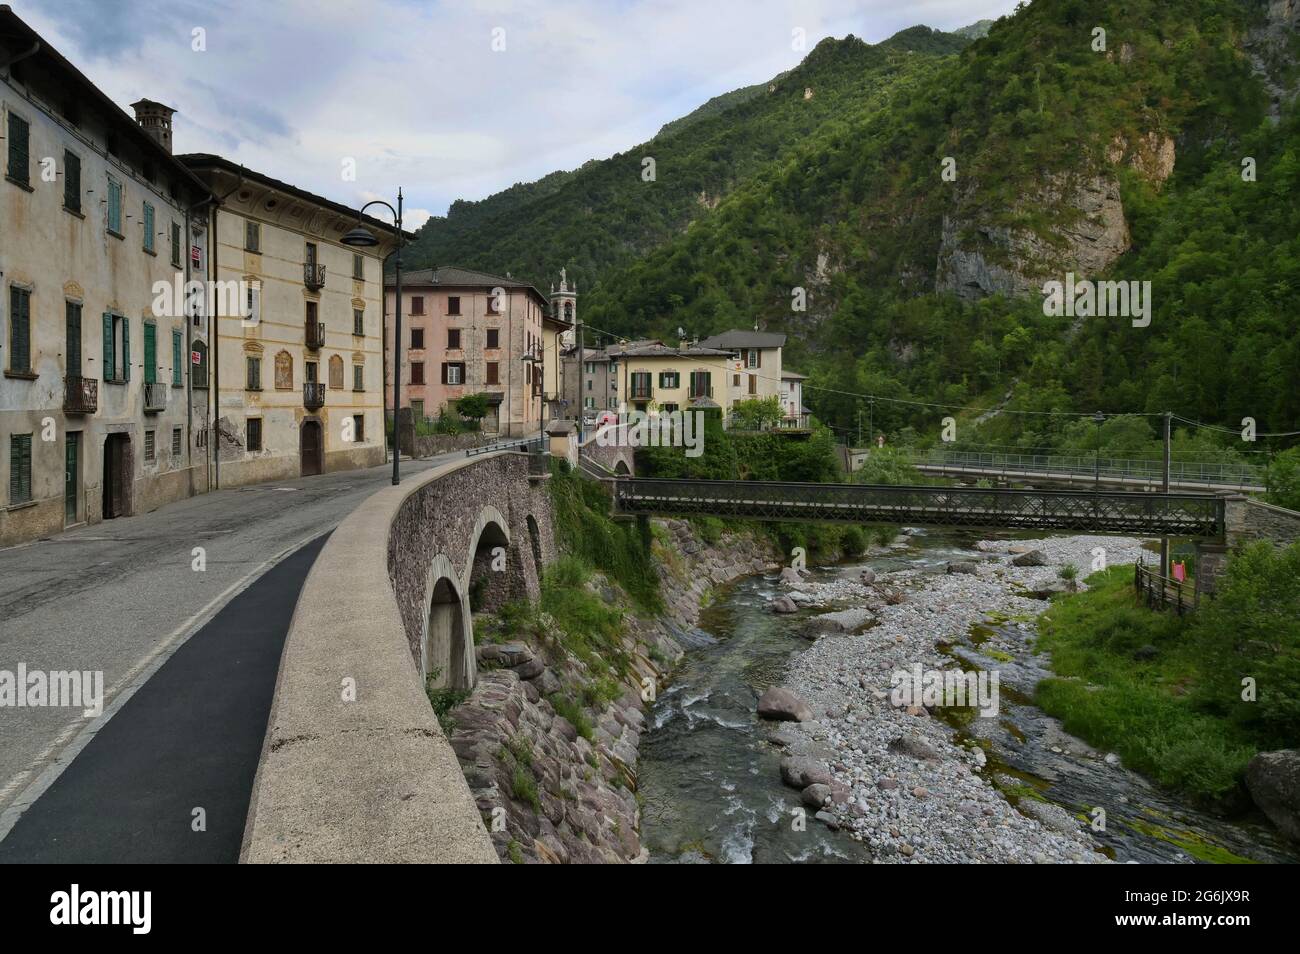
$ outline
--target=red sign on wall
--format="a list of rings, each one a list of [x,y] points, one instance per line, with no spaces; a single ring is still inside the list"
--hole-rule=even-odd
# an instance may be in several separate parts
[[[199,351],[196,350],[191,352],[191,359],[193,365],[199,365],[201,362],[201,356]]]
[[[191,246],[191,260],[196,264],[201,264],[202,256],[201,250],[199,246]]]

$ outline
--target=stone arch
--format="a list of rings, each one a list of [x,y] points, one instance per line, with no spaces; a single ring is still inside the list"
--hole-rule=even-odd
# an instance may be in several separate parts
[[[512,543],[508,521],[498,509],[490,505],[484,505],[470,535],[462,581],[470,611],[483,610],[495,611],[508,602],[527,596],[526,578],[518,550]]]
[[[427,608],[418,661],[423,681],[436,688],[469,689],[475,680],[475,657],[466,596],[451,560],[443,554],[437,554],[431,564],[424,604]]]
[[[614,473],[618,476],[631,476],[631,472],[627,462],[621,458],[615,463]]]

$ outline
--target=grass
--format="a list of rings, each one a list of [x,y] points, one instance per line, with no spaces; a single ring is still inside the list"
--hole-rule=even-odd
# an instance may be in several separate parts
[[[1065,729],[1092,744],[1118,753],[1130,767],[1208,807],[1231,808],[1241,799],[1241,775],[1256,749],[1231,722],[1203,711],[1197,704],[1195,689],[1213,674],[1204,670],[1206,656],[1192,635],[1190,623],[1174,614],[1150,611],[1137,603],[1133,592],[1131,567],[1117,566],[1088,578],[1089,591],[1059,601],[1039,619],[1039,647],[1050,651],[1056,677],[1041,682],[1035,700],[1046,712],[1062,719]]]

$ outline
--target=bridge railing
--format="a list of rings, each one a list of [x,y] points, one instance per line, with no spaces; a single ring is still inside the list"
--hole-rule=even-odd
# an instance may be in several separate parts
[[[1202,537],[1221,537],[1224,531],[1225,503],[1214,494],[1065,490],[1043,490],[741,481],[701,481],[643,478],[618,479],[614,491],[616,510],[625,513],[699,514],[769,520],[822,520],[976,527]]]
[[[1157,482],[1163,477],[1163,460],[1102,457],[1098,459],[1085,455],[1029,454],[951,450],[940,448],[932,448],[909,455],[913,466],[980,469],[1003,472],[1028,471],[1043,473],[1057,473],[1089,477],[1099,472],[1102,477],[1138,479]],[[1172,481],[1217,484],[1234,487],[1264,486],[1264,469],[1247,464],[1203,462],[1171,462],[1170,475]]]
[[[1181,581],[1160,575],[1141,563],[1135,565],[1135,590],[1139,599],[1144,601],[1149,608],[1173,608],[1179,615],[1199,609],[1199,587],[1185,581]]]
[[[470,457],[506,450],[520,450],[528,452],[535,452],[540,450],[542,446],[542,440],[538,437],[528,437],[508,440],[466,449],[465,456]]]

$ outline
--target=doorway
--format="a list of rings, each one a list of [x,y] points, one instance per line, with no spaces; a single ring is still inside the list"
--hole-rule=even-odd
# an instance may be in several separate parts
[[[80,432],[67,432],[65,438],[65,527],[78,523],[80,472]]]
[[[322,428],[319,420],[305,419],[302,423],[300,430],[300,444],[301,476],[312,476],[321,474],[323,470],[323,449]]]
[[[102,512],[103,519],[111,519],[129,514],[131,464],[130,441],[129,434],[106,434],[103,453]]]

